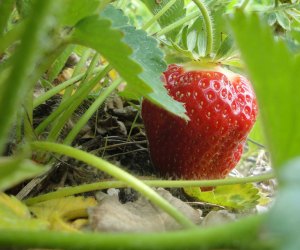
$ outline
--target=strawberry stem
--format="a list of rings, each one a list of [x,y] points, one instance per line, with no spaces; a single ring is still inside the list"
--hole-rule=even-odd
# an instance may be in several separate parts
[[[151,187],[172,188],[195,187],[207,187],[223,185],[227,185],[242,184],[256,182],[260,182],[268,180],[275,178],[275,174],[271,173],[261,175],[241,178],[231,178],[215,180],[142,180],[144,184],[145,184]],[[128,187],[128,184],[123,181],[107,180],[109,181],[104,181],[80,185],[72,187],[64,187],[59,189],[59,190],[36,196],[25,200],[25,204],[30,205],[38,203],[43,201],[60,198],[73,195],[78,194],[111,188],[123,188]]]
[[[203,17],[206,29],[207,39],[206,45],[206,49],[205,56],[209,58],[213,48],[213,26],[212,19],[210,15],[209,11],[206,5],[202,1],[198,0],[194,0],[192,1],[196,4],[200,11]]]
[[[150,187],[137,178],[118,167],[96,156],[81,150],[68,146],[62,144],[47,142],[40,142],[36,141],[31,143],[32,149],[46,151],[60,154],[65,155],[86,163],[112,176],[117,179],[125,182],[126,184],[142,194],[154,204],[174,218],[182,227],[187,229],[191,229],[196,227],[194,223],[174,207]]]

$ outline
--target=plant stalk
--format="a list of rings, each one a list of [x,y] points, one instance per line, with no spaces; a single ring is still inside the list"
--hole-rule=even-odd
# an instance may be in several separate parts
[[[206,47],[205,56],[208,57],[209,57],[212,51],[213,47],[213,29],[211,17],[208,9],[204,2],[199,0],[193,0],[193,1],[197,6],[202,14],[206,29],[206,39],[207,37],[206,43]]]
[[[168,202],[158,194],[151,188],[145,184],[140,180],[114,165],[106,161],[91,154],[75,148],[68,146],[60,144],[48,142],[32,142],[31,145],[32,149],[37,150],[42,150],[65,155],[84,162],[104,172],[105,172],[119,180],[123,181],[131,187],[139,192],[147,198],[154,204],[174,218],[175,220],[185,228],[195,228],[196,226],[186,217],[175,208]]]
[[[243,178],[233,178],[214,180],[142,180],[145,184],[151,187],[173,188],[196,187],[207,187],[225,185],[243,184],[248,183],[255,182],[259,182],[275,178],[274,173],[264,174],[265,175],[247,177]],[[123,188],[128,187],[128,184],[122,181],[113,181],[105,181],[87,184],[80,185],[72,187],[63,187],[56,191],[44,194],[31,198],[27,199],[24,201],[27,205],[31,205],[40,202],[52,199],[55,199],[82,193],[112,188]]]

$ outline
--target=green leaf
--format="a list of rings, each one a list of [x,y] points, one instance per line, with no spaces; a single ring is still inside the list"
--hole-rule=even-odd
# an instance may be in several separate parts
[[[214,40],[213,49],[216,52],[222,43],[224,34],[228,34],[228,27],[225,19],[225,15],[227,8],[227,1],[211,1],[208,5],[209,8],[211,12],[211,16],[213,21],[213,28],[214,26],[213,33]]]
[[[238,10],[230,21],[237,44],[240,50],[256,92],[259,104],[262,121],[266,138],[273,161],[275,167],[280,168],[284,162],[300,154],[300,149],[299,145],[300,137],[300,115],[299,111],[300,103],[300,85],[297,80],[300,79],[300,58],[295,56],[288,50],[286,45],[281,40],[275,41],[269,27],[261,22],[257,15],[247,16]]]
[[[62,54],[58,56],[49,69],[47,73],[48,75],[48,80],[51,82],[56,78],[63,68],[68,58],[74,49],[75,46],[71,45],[70,45],[61,53]]]
[[[226,207],[232,209],[247,209],[255,207],[258,203],[259,198],[260,198],[259,194],[259,190],[251,183],[245,184],[227,185],[221,186],[217,186],[214,190],[210,191],[203,191],[198,187],[194,187],[184,188],[185,193],[194,198],[198,200],[218,205]]]
[[[128,25],[128,18],[124,16],[122,12],[109,4],[99,16],[92,16],[85,19],[78,23],[72,36],[74,41],[93,48],[103,55],[118,72],[128,85],[127,92],[132,93],[131,97],[136,97],[144,96],[156,104],[179,116],[186,118],[185,111],[183,107],[180,103],[176,102],[169,96],[160,79],[162,72],[166,69],[166,65],[163,59],[163,54],[158,48],[156,40],[147,36],[146,32],[141,30],[137,30],[132,26]],[[123,41],[122,39],[122,33],[124,36]]]
[[[53,0],[45,0],[41,1],[37,1],[33,8],[34,8],[32,13],[26,24],[26,27],[22,37],[22,41],[18,47],[13,57],[13,66],[7,79],[1,86],[0,97],[0,154],[2,153],[7,137],[7,136],[16,113],[28,92],[35,82],[29,82],[28,78],[32,73],[36,66],[37,61],[40,59],[41,52],[45,51],[50,42],[49,33],[49,29],[53,28],[54,22],[52,22],[53,16],[52,16],[56,2]],[[41,42],[42,41],[47,41],[47,43]]]
[[[232,37],[233,36],[228,35],[223,41],[220,46],[215,56],[215,60],[222,59],[224,59],[228,57],[234,50],[234,41]]]
[[[75,25],[78,21],[87,16],[95,14],[101,9],[102,3],[104,1],[98,0],[61,0],[59,4],[64,7],[57,8],[56,15],[59,21],[59,24],[63,26],[71,26]],[[17,0],[16,5],[19,13],[22,18],[28,18],[31,13],[33,7],[34,1],[32,0]]]
[[[45,171],[45,168],[43,168],[32,161],[25,159],[21,159],[17,157],[0,157],[0,191],[2,191],[12,187],[21,182],[27,179],[31,178],[40,174],[44,171]]]
[[[277,19],[276,14],[273,12],[272,12],[268,14],[267,17],[267,21],[270,26],[274,25]]]
[[[299,249],[300,243],[299,232],[300,218],[299,214],[300,208],[300,202],[299,198],[300,190],[300,158],[298,157],[288,162],[280,171],[279,174],[279,178],[281,185],[279,192],[276,198],[276,201],[269,214],[265,227],[268,233],[265,235],[272,239],[277,239],[278,249],[283,250],[295,250]]]
[[[76,25],[70,41],[89,47],[93,48],[103,55],[110,63],[120,74],[127,82],[135,82],[140,85],[141,89],[140,91],[145,93],[151,91],[151,88],[147,87],[139,78],[138,75],[142,72],[142,68],[130,57],[132,53],[131,49],[122,39],[124,35],[120,29],[116,29],[111,26],[111,22],[110,18],[106,18],[99,15],[93,15],[82,20]]]
[[[284,11],[280,11],[275,13],[276,15],[276,17],[277,21],[282,28],[286,30],[290,30],[290,21],[287,15]]]
[[[85,17],[95,14],[100,10],[102,0],[63,0],[63,6],[62,11],[58,12],[59,14],[60,24],[68,26],[72,26]]]
[[[13,196],[9,196],[3,193],[0,193],[0,229],[9,230],[7,229],[24,230],[32,230],[37,231],[44,230],[48,228],[48,224],[46,221],[32,218],[30,212],[26,206],[20,201]]]
[[[199,56],[204,56],[206,51],[207,42],[206,35],[206,31],[204,22],[202,17],[200,17],[196,19],[189,28],[189,32],[191,32],[195,31],[197,35],[196,40],[197,38],[197,46],[195,51],[198,52]]]
[[[169,9],[169,10],[164,13],[158,20],[158,22],[162,28],[167,26],[182,18],[186,16],[186,11],[184,7],[184,0],[177,0]],[[167,4],[169,0],[156,1],[154,0],[142,0],[142,2],[146,5],[153,15],[157,13]],[[176,40],[175,39],[180,29],[180,27],[179,27],[166,34],[166,36],[172,40]]]

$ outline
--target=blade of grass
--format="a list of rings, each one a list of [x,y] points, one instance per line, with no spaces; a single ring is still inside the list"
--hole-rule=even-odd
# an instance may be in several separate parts
[[[64,102],[53,112],[41,123],[39,125],[35,130],[35,133],[38,135],[44,131],[51,122],[55,119],[64,111],[69,107],[73,104],[72,103],[76,101],[76,102],[81,103],[81,99],[83,95],[83,100],[86,96],[85,92],[89,93],[93,88],[110,70],[110,66],[106,66],[103,70],[96,75],[92,80],[90,80],[89,84],[86,84],[79,90],[73,95]]]
[[[7,21],[8,23],[9,18],[14,6],[14,0],[6,0],[4,1],[0,1],[0,14],[1,12],[0,19],[0,38],[3,35],[7,26]]]
[[[81,57],[73,72],[72,77],[74,77],[78,75],[84,69],[86,62],[90,56],[92,52],[92,50],[90,49],[85,49],[82,56]],[[63,101],[70,97],[71,96],[74,89],[74,87],[73,86],[69,86],[65,91],[64,95],[63,96]]]
[[[49,70],[48,71],[48,80],[52,83],[53,81],[61,71],[63,68],[67,60],[74,49],[75,47],[75,45],[68,45],[64,51],[61,54],[55,61],[51,66]]]
[[[100,56],[97,54],[95,54],[91,63],[88,69],[85,74],[85,78],[81,83],[77,91],[78,92],[82,94],[78,95],[79,98],[73,100],[75,101],[63,112],[50,131],[48,136],[48,140],[53,141],[55,141],[59,135],[60,132],[64,126],[71,117],[74,112],[84,100],[88,95],[93,88],[97,85],[102,78],[99,77],[94,80],[92,80],[88,79],[88,77],[97,65]],[[64,99],[63,98],[62,103],[63,104],[64,103]],[[99,76],[102,76],[101,72]],[[70,96],[67,100],[71,98]]]
[[[85,77],[86,73],[81,73],[74,77],[73,77],[66,81],[52,88],[35,99],[33,103],[33,107],[35,108],[40,105],[53,96],[57,94],[64,89],[69,86],[75,83]],[[93,70],[92,74],[98,73],[104,69],[104,67],[98,67]]]

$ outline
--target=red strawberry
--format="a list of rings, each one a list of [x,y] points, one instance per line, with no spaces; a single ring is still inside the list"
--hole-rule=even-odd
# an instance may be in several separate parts
[[[242,76],[220,67],[207,70],[186,70],[182,66],[170,65],[164,75],[165,86],[172,97],[185,105],[190,121],[187,122],[158,107],[146,100],[142,102],[142,114],[149,143],[151,157],[154,165],[161,174],[165,176],[187,179],[215,179],[224,178],[236,165],[240,159],[246,138],[256,119],[257,113],[256,97],[249,81]]]

